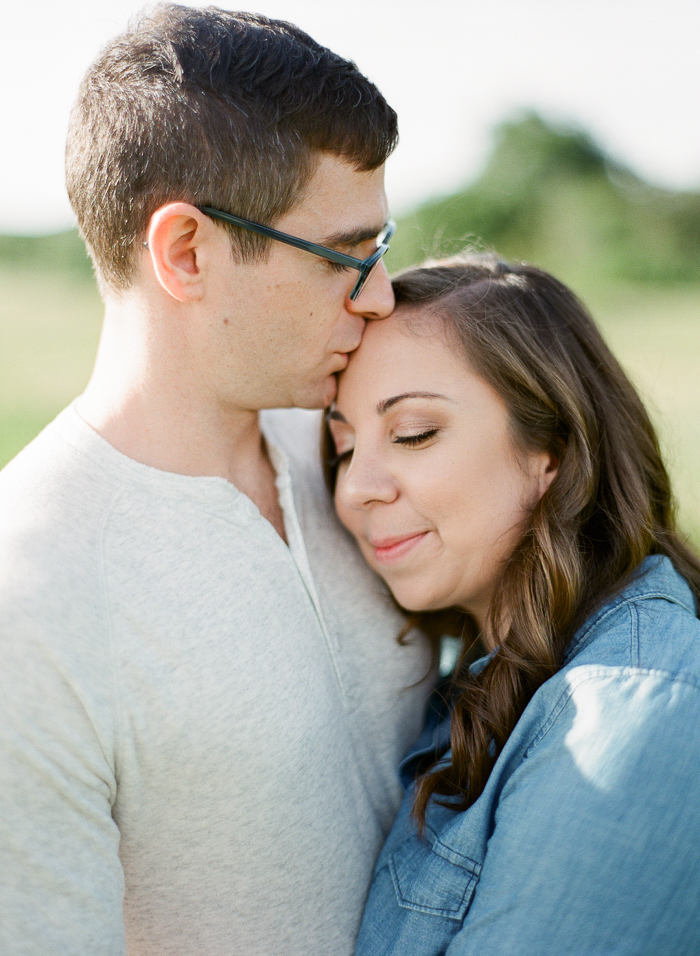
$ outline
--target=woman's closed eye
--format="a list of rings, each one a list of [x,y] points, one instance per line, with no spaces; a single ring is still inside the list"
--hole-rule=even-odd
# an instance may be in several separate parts
[[[353,453],[354,448],[349,448],[329,459],[328,458],[327,464],[329,468],[337,468],[342,463],[347,460],[349,460]]]
[[[426,442],[437,434],[439,430],[436,426],[418,434],[402,436],[397,436],[393,438],[393,442],[397,444],[406,445],[410,447],[418,446]]]
[[[392,439],[392,443],[412,448],[421,446],[429,441],[437,435],[440,429],[436,426],[420,433],[409,435],[396,436]],[[354,452],[354,447],[343,450],[327,461],[330,468],[336,468],[342,463],[350,460]]]

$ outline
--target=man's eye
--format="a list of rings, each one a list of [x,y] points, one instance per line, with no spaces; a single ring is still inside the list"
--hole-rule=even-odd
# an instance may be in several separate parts
[[[332,272],[337,273],[342,273],[350,271],[351,267],[331,260],[326,260],[328,266]]]
[[[438,428],[433,428],[419,434],[404,436],[398,436],[393,439],[394,443],[405,445],[410,447],[419,445],[438,434]]]

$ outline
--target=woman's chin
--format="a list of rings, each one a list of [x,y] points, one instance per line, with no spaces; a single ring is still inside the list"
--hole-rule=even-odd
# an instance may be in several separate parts
[[[426,613],[436,611],[445,610],[455,605],[454,602],[450,601],[445,595],[430,595],[417,593],[413,590],[399,588],[395,589],[387,582],[393,596],[397,603],[406,611],[412,613]]]

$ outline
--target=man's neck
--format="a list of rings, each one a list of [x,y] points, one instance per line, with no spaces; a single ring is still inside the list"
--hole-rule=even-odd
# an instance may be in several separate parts
[[[114,342],[114,324],[106,321],[93,375],[77,406],[79,415],[117,450],[136,461],[164,471],[183,475],[225,478],[251,499],[284,539],[284,526],[275,483],[275,475],[262,438],[257,411],[221,405],[192,376],[190,366],[185,362],[178,369],[176,353],[169,355],[169,361],[155,364],[150,360],[145,347],[142,353],[133,345],[140,337],[132,336],[130,349]]]

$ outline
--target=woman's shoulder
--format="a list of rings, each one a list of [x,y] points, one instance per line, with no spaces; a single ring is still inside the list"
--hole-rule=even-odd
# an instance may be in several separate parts
[[[690,717],[700,719],[700,621],[696,616],[694,596],[684,578],[677,573],[667,557],[654,556],[644,561],[633,581],[620,593],[596,611],[577,633],[568,648],[563,667],[537,690],[510,736],[503,753],[506,777],[521,760],[542,749],[551,754],[566,744],[575,714],[576,718],[577,733],[625,741],[629,733],[638,733],[644,724],[652,735],[654,722],[677,723],[679,732],[684,730]],[[429,753],[444,752],[449,736],[450,718],[429,727],[400,765],[405,785],[413,778],[422,758]],[[499,777],[495,772],[491,784]]]
[[[543,743],[556,747],[558,740],[569,743],[570,717],[577,715],[577,733],[624,741],[630,733],[638,734],[644,725],[652,735],[654,722],[677,723],[679,732],[684,730],[691,713],[700,719],[700,622],[697,618],[694,597],[687,583],[676,571],[667,557],[653,556],[643,563],[633,581],[619,594],[604,605],[581,627],[568,647],[563,668],[539,688],[513,735],[522,734],[522,747],[528,756]]]
[[[633,669],[637,671],[664,674],[670,680],[685,680],[700,686],[700,621],[697,617],[695,599],[685,579],[676,571],[668,558],[654,555],[643,562],[631,583],[618,595],[601,607],[579,630],[568,647],[561,677],[570,681],[572,671],[593,667]]]

